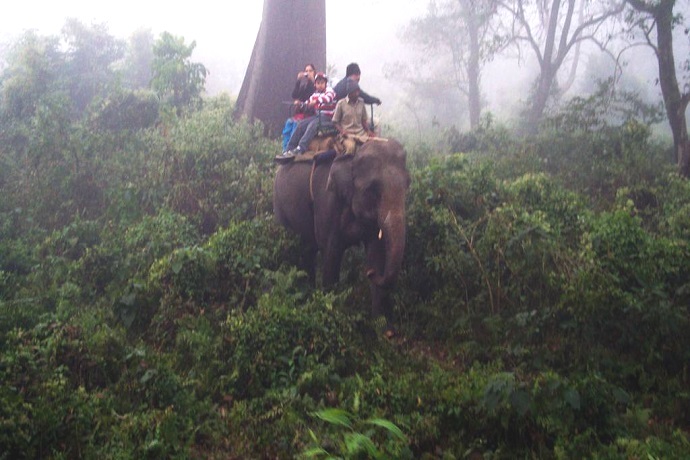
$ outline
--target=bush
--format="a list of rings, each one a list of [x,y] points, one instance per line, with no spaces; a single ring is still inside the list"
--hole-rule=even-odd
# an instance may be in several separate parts
[[[284,266],[288,267],[296,265],[300,249],[297,240],[288,235],[275,221],[271,215],[247,221],[232,222],[227,228],[221,229],[209,238],[205,246],[214,259],[219,283],[215,288],[217,301],[230,303],[230,305],[244,309],[251,305],[255,305],[262,292],[266,271],[275,271]]]
[[[685,244],[669,239],[652,236],[643,230],[640,219],[633,216],[630,207],[603,214],[593,222],[593,229],[584,235],[581,268],[573,279],[563,303],[580,323],[581,340],[598,344],[621,356],[610,363],[618,376],[632,378],[626,384],[647,391],[651,389],[641,378],[651,372],[660,375],[673,375],[679,371],[678,364],[687,358],[688,341],[683,331],[687,328],[689,319],[687,313],[677,302],[676,293],[687,283],[677,275],[687,267],[688,256]],[[655,387],[660,382],[653,378]]]
[[[428,167],[414,171],[407,207],[408,229],[406,252],[399,283],[401,294],[398,298],[407,299],[410,306],[402,307],[412,326],[424,329],[428,324],[433,330],[428,333],[453,334],[453,330],[442,332],[448,324],[454,324],[458,315],[467,310],[469,299],[480,294],[485,286],[480,262],[478,266],[474,244],[475,235],[480,232],[483,224],[482,217],[497,204],[499,193],[499,184],[493,179],[490,164],[482,162],[473,165],[465,155],[453,155],[446,158],[434,159]]]
[[[206,105],[204,109],[173,125],[165,144],[175,146],[173,150],[165,153],[170,156],[164,160],[170,165],[170,178],[174,186],[167,192],[166,202],[173,209],[194,219],[205,234],[210,234],[219,226],[227,226],[233,221],[249,219],[271,211],[271,206],[273,167],[264,154],[275,150],[274,146],[263,137],[261,126],[233,120],[232,105],[227,97],[221,97]]]
[[[47,88],[33,99],[12,93],[13,111],[2,114],[0,164],[0,386],[0,458],[282,458],[299,455],[388,456],[399,458],[553,458],[684,457],[688,451],[687,422],[690,417],[688,389],[690,272],[688,181],[666,171],[665,148],[653,141],[646,116],[603,118],[604,98],[579,101],[547,122],[538,136],[520,139],[487,118],[471,133],[433,131],[427,143],[408,144],[408,162],[413,180],[408,197],[408,238],[403,270],[393,294],[403,333],[385,340],[366,322],[369,299],[367,277],[358,268],[363,251],[347,252],[341,283],[332,294],[314,290],[295,268],[302,248],[270,217],[274,141],[263,136],[263,126],[232,119],[233,103],[228,96],[206,99],[202,109],[154,116],[151,94],[105,93],[74,120],[68,93]]]
[[[174,343],[178,321],[186,322],[187,318],[205,314],[215,325],[215,331],[231,310],[238,308],[243,310],[254,306],[262,293],[269,288],[267,274],[296,258],[296,242],[287,239],[285,232],[275,224],[271,217],[249,221],[236,222],[212,235],[204,244],[179,247],[166,254],[164,249],[174,246],[175,238],[160,241],[163,245],[158,248],[153,240],[147,243],[144,250],[138,250],[135,254],[146,255],[145,261],[151,260],[151,251],[159,252],[164,255],[151,264],[145,279],[132,278],[117,299],[115,306],[116,313],[122,322],[135,333],[141,333],[152,324],[155,331],[149,338]]]
[[[356,371],[355,351],[359,343],[354,332],[352,321],[334,308],[335,298],[317,293],[311,299],[301,300],[301,295],[274,293],[263,295],[257,307],[243,312],[239,310],[233,311],[228,317],[222,328],[224,343],[222,355],[231,376],[227,392],[237,399],[259,397],[268,390],[296,386],[298,390],[310,393],[313,398],[323,398],[323,386],[328,386],[341,377]]]

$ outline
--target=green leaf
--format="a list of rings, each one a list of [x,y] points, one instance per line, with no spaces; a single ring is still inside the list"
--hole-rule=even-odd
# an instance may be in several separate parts
[[[387,420],[378,418],[376,419],[370,419],[366,421],[366,423],[384,428],[385,429],[399,439],[403,441],[407,441],[406,437],[402,430],[393,423]]]
[[[124,305],[129,307],[133,306],[136,300],[136,293],[132,292],[129,293],[124,295],[120,298],[120,302]]]
[[[310,429],[308,429],[308,433],[313,442],[318,442],[318,440],[315,433]]]
[[[155,369],[148,369],[140,379],[140,383],[143,384],[147,383],[152,378],[157,375],[157,370]]]
[[[615,388],[613,391],[613,395],[616,401],[617,402],[621,404],[629,404],[631,400],[631,398],[629,394],[624,390],[620,388]]]
[[[580,402],[581,402],[579,393],[574,389],[571,388],[566,391],[564,395],[565,400],[573,409],[578,410],[580,409]]]
[[[319,457],[317,456],[324,455],[328,456],[330,455],[327,451],[320,447],[314,447],[302,453],[302,456],[309,458]]]
[[[350,419],[351,415],[347,411],[340,409],[326,409],[328,410],[319,411],[314,413],[315,416],[329,423],[346,427],[351,428],[351,423]]]
[[[375,458],[378,456],[379,452],[372,440],[368,437],[360,433],[350,433],[345,436],[345,443],[347,451],[350,454],[358,453],[363,451]]]
[[[510,394],[510,403],[516,410],[520,416],[524,416],[530,409],[531,399],[530,395],[526,390],[519,389]]]

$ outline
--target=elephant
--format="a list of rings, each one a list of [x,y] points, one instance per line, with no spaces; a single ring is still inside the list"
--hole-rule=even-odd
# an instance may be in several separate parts
[[[279,166],[275,177],[273,202],[274,214],[280,224],[300,236],[304,248],[302,264],[312,283],[316,285],[316,256],[320,251],[322,262],[322,286],[327,290],[339,281],[342,258],[346,249],[360,242],[364,243],[366,255],[366,274],[370,284],[373,317],[377,321],[385,317],[387,337],[393,336],[395,330],[392,324],[390,292],[401,269],[405,246],[406,230],[405,200],[410,184],[410,177],[406,165],[406,152],[397,140],[376,138],[363,144],[355,154],[345,154],[323,161],[295,161]]]

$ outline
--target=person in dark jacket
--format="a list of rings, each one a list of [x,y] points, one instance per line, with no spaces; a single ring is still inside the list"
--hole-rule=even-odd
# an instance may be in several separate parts
[[[328,77],[323,73],[320,72],[316,74],[315,81],[316,90],[307,103],[308,107],[312,107],[315,112],[315,116],[307,117],[299,123],[288,143],[288,150],[277,156],[275,160],[287,160],[297,155],[305,153],[308,149],[310,141],[316,136],[319,129],[324,129],[332,126],[331,121],[336,104],[334,90],[328,86]]]
[[[298,73],[294,89],[291,95],[295,105],[305,101],[313,94],[315,87],[314,85],[316,70],[313,64],[307,64],[304,71]]]
[[[338,82],[334,88],[333,88],[336,94],[336,101],[340,100],[348,96],[348,82],[353,81],[359,84],[361,77],[361,70],[357,63],[350,63],[346,69],[346,76]],[[381,105],[381,99],[372,96],[361,90],[361,87],[359,97],[361,97],[365,104],[372,104]]]
[[[304,116],[312,114],[305,114],[306,108],[305,103],[314,92],[315,88],[314,82],[316,70],[313,64],[307,64],[304,71],[298,73],[296,83],[291,95],[293,102],[291,109],[291,115],[286,121],[282,134],[282,139],[283,151],[287,150],[287,145],[291,136],[296,128],[298,123],[306,117]]]

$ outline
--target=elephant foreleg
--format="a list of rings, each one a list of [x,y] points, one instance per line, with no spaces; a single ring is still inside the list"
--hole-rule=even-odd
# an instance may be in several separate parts
[[[326,247],[323,252],[323,271],[322,269],[323,278],[322,282],[324,288],[329,288],[338,283],[339,279],[344,249],[340,240],[341,239],[334,237],[330,238]]]
[[[302,245],[304,249],[301,256],[300,263],[300,269],[304,270],[308,274],[309,281],[312,287],[316,287],[316,265],[317,247],[313,243],[307,242],[303,240]]]
[[[372,300],[372,312],[373,318],[376,322],[385,319],[385,333],[387,336],[391,336],[395,334],[395,330],[391,320],[393,311],[393,307],[390,290],[378,286],[373,283],[370,284],[370,289]]]
[[[388,337],[394,334],[394,328],[391,321],[392,315],[392,304],[390,290],[382,287],[370,281],[370,288],[372,303],[372,311],[373,319],[378,322],[381,318],[385,318],[385,333]],[[366,265],[367,275],[371,280],[371,274],[381,274],[385,268],[385,249],[383,244],[380,240],[376,240],[367,244],[366,253]]]

